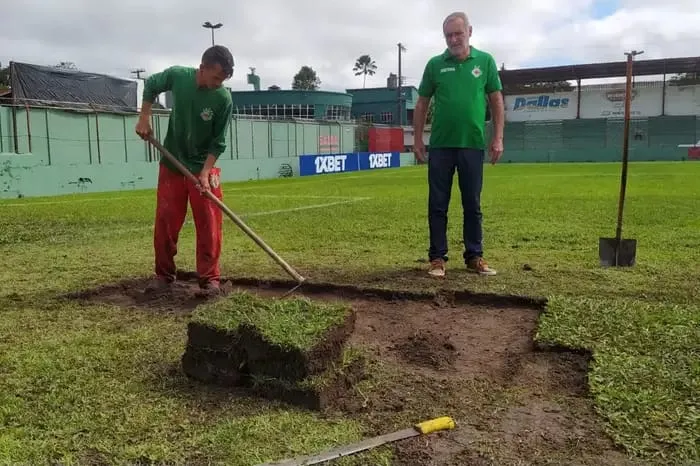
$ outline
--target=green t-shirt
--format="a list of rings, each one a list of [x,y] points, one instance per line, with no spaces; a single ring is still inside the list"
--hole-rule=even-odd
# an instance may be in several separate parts
[[[143,100],[153,102],[161,92],[172,91],[173,103],[166,135],[162,145],[167,149],[195,175],[200,172],[206,159],[210,154],[218,158],[226,149],[226,134],[232,118],[233,108],[231,94],[225,87],[215,89],[199,88],[196,82],[196,69],[190,67],[172,66],[147,78],[144,83]],[[173,170],[178,170],[163,156],[160,162]]]
[[[488,93],[503,90],[496,63],[491,55],[472,46],[468,57],[463,62],[450,55],[449,50],[431,58],[426,65],[418,91],[419,95],[428,99],[433,98],[434,102],[429,147],[434,148],[462,148],[485,149],[485,126]]]

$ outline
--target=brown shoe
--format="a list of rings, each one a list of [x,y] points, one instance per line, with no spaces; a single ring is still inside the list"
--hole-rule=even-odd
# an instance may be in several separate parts
[[[489,267],[486,261],[481,257],[476,257],[469,260],[467,264],[467,270],[477,273],[481,275],[485,275],[492,276],[497,274],[497,271]]]
[[[445,260],[437,258],[431,261],[429,271],[428,270],[429,275],[436,277],[445,277]]]

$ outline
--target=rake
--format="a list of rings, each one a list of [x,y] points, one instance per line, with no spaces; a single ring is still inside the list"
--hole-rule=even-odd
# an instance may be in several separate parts
[[[306,279],[301,275],[283,259],[269,246],[228,207],[210,191],[205,191],[201,193],[213,202],[240,228],[260,247],[293,278],[298,283],[283,296],[287,296],[299,288],[304,283]],[[195,186],[200,187],[201,185],[198,179],[179,161],[158,141],[154,137],[150,136],[148,141],[161,152],[161,154],[177,167],[179,171],[191,181]]]

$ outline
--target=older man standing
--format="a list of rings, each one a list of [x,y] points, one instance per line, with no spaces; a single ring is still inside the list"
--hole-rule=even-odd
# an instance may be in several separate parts
[[[463,256],[467,269],[482,275],[495,275],[496,271],[488,266],[483,257],[482,238],[482,217],[480,202],[486,145],[485,130],[487,99],[491,112],[494,130],[489,150],[493,164],[500,159],[503,149],[504,109],[501,83],[496,63],[492,55],[469,45],[472,28],[465,13],[457,12],[445,17],[443,31],[447,45],[445,52],[430,59],[426,65],[418,91],[419,98],[414,111],[414,135],[422,135],[430,99],[434,100],[428,161],[430,246],[429,251],[430,266],[429,275],[444,278],[447,258],[447,215],[455,169],[457,170],[463,210],[463,234],[465,249]],[[422,161],[426,161],[426,149],[422,139],[417,136],[414,146],[416,157]]]

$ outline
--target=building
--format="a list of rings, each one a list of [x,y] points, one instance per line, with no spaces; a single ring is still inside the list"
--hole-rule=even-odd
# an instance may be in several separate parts
[[[347,89],[347,93],[352,95],[352,117],[357,120],[380,124],[403,126],[411,124],[413,117],[413,111],[418,98],[417,88],[413,86],[401,87],[401,102],[399,111],[399,99],[397,81],[397,76],[391,73],[387,79],[387,87]]]
[[[413,86],[402,87],[400,109],[399,108],[399,91],[397,85],[397,76],[392,73],[387,80],[387,87],[375,88],[349,89],[344,92],[292,90],[282,90],[273,85],[266,90],[260,90],[260,78],[252,68],[247,81],[254,87],[252,91],[231,91],[235,115],[264,119],[305,119],[339,121],[348,121],[355,120],[393,126],[410,125],[413,117],[413,112],[417,98],[417,89]]]
[[[251,91],[231,91],[234,107],[234,115],[266,119],[305,119],[349,121],[351,117],[352,96],[346,93],[315,90],[316,91],[288,90],[255,90]]]

